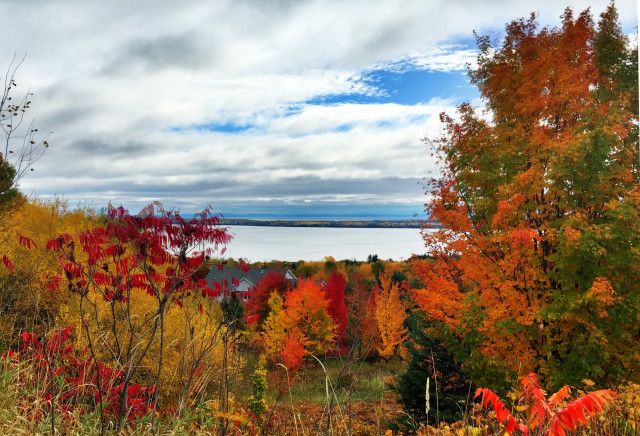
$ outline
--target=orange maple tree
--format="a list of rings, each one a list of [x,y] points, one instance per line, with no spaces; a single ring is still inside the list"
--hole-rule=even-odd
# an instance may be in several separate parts
[[[428,213],[443,226],[423,233],[432,261],[414,262],[414,270],[426,285],[414,293],[417,304],[459,339],[458,357],[471,374],[473,365],[485,365],[475,373],[484,374],[488,365],[516,372],[538,371],[552,384],[574,383],[582,378],[611,382],[628,373],[638,374],[640,355],[632,351],[640,333],[640,271],[630,266],[640,262],[640,203],[638,160],[637,49],[631,50],[618,23],[615,7],[610,4],[596,27],[588,10],[576,16],[567,8],[559,28],[539,28],[534,16],[509,23],[501,46],[493,47],[487,37],[479,37],[478,67],[469,74],[483,97],[484,107],[479,109],[467,104],[460,105],[456,116],[441,115],[446,131],[435,144],[444,175],[431,183]]]
[[[371,284],[367,281],[366,276],[359,272],[355,272],[350,275],[350,292],[346,294],[345,299],[348,317],[347,330],[347,341],[360,353],[370,356],[375,355],[380,347],[380,334],[378,330],[375,314],[377,289],[372,289]]]
[[[332,348],[335,340],[336,326],[328,312],[329,302],[323,289],[317,283],[310,279],[301,279],[293,290],[286,294],[284,301],[277,291],[272,292],[269,301],[270,312],[263,324],[263,330],[261,338],[265,351],[272,361],[277,362],[280,358],[291,370],[299,367],[304,356],[317,353],[322,353]]]
[[[296,287],[285,296],[285,311],[289,330],[297,330],[300,334],[300,340],[305,346],[308,353],[321,353],[330,349],[335,339],[336,326],[328,312],[329,302],[323,289],[314,280],[307,279],[299,281]]]

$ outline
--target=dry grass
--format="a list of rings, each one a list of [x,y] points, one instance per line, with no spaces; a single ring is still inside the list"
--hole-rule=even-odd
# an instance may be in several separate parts
[[[389,427],[402,413],[395,395],[389,387],[392,367],[379,366],[379,381],[360,385],[361,392],[354,396],[348,396],[333,387],[336,368],[330,364],[325,373],[309,368],[292,390],[297,389],[295,396],[283,395],[271,400],[267,415],[271,418],[268,425],[260,429],[253,427],[254,421],[241,405],[226,417],[227,435],[249,435],[258,434],[308,436],[320,434],[343,435],[391,435]],[[24,383],[33,372],[28,362],[14,364],[0,358],[0,435],[27,435],[52,434],[49,405],[43,400],[43,393],[37,391],[37,383]],[[129,423],[121,434],[132,435],[208,435],[219,434],[224,422],[214,408],[204,404],[186,411],[182,416],[160,416],[153,421],[149,415]],[[581,435],[640,435],[640,385],[629,384],[620,389],[620,398],[603,414],[593,421]],[[416,433],[423,435],[486,435],[503,434],[504,430],[488,415],[479,411],[466,422],[462,421],[437,428],[422,428]],[[97,412],[83,413],[76,411],[54,417],[55,434],[76,435],[100,434],[100,420]],[[358,378],[371,373],[375,366],[366,366]],[[107,434],[114,434],[112,423],[109,424]],[[330,375],[328,397],[326,373]]]

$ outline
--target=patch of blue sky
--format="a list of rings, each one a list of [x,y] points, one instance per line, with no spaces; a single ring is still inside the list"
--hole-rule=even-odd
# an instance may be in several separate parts
[[[473,100],[479,96],[477,89],[470,83],[465,71],[442,72],[438,71],[429,71],[418,68],[407,69],[403,68],[385,69],[381,68],[368,71],[360,78],[363,82],[382,91],[375,94],[366,94],[354,93],[318,96],[306,101],[305,104],[316,105],[347,104],[347,103],[358,104],[395,103],[405,105],[412,105],[429,102],[434,99],[448,99],[457,103]]]
[[[353,129],[353,125],[349,123],[344,123],[346,124],[342,124],[336,127],[334,130],[336,132],[342,133],[347,132]]]
[[[478,91],[470,82],[465,70],[441,71],[430,70],[414,64],[410,59],[390,64],[382,65],[365,71],[354,80],[362,83],[369,92],[360,92],[320,95],[302,102],[295,102],[278,108],[271,116],[280,117],[288,117],[297,115],[308,105],[375,104],[394,103],[404,105],[414,105],[436,100],[447,100],[457,104],[467,101],[471,101],[479,97]],[[168,128],[170,132],[205,131],[229,134],[242,134],[249,131],[254,132],[261,128],[250,122],[213,121],[206,123]],[[354,127],[350,124],[344,124],[332,130],[336,132],[347,132]]]
[[[249,131],[253,132],[260,130],[260,126],[251,122],[245,122],[241,123],[230,121],[212,121],[207,123],[172,126],[167,129],[169,132],[176,133],[191,131],[204,131],[231,134],[241,134]],[[290,117],[301,113],[305,107],[299,103],[294,104],[284,105],[275,111],[276,117]],[[342,131],[347,131],[351,128],[345,125]]]
[[[351,131],[356,125],[352,123],[344,123],[332,128],[324,128],[320,131],[323,133],[345,133]],[[291,139],[296,139],[303,138],[311,136],[318,134],[318,131],[311,130],[306,132],[296,132],[288,133],[287,137]]]
[[[285,117],[293,116],[299,114],[304,111],[304,107],[302,104],[296,103],[295,104],[291,104],[283,106],[282,111],[282,116]]]
[[[206,131],[223,133],[236,134],[245,132],[253,129],[256,127],[251,124],[241,124],[230,122],[211,122],[209,123],[195,124],[184,126],[174,126],[169,128],[169,131],[177,133],[187,131]]]

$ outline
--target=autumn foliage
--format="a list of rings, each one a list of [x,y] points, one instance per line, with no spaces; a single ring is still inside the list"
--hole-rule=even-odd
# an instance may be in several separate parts
[[[228,242],[230,237],[225,230],[218,227],[218,218],[207,211],[190,219],[183,218],[178,213],[150,205],[138,215],[132,215],[122,208],[110,207],[103,225],[96,225],[73,236],[65,233],[49,240],[45,248],[56,255],[60,273],[49,276],[46,286],[52,293],[63,293],[71,306],[77,307],[77,317],[70,320],[76,324],[80,344],[87,347],[93,365],[96,379],[87,381],[95,383],[100,410],[106,411],[105,402],[112,403],[120,426],[132,407],[129,394],[133,381],[147,363],[154,366],[153,410],[157,408],[164,380],[162,376],[169,362],[164,360],[167,354],[165,339],[174,332],[167,332],[166,322],[174,307],[198,306],[201,314],[205,312],[206,300],[217,297],[218,293],[204,279],[201,268],[209,255]],[[116,402],[109,399],[109,392],[102,389],[100,362],[106,362],[118,369],[119,389]],[[203,327],[191,318],[186,319],[191,328],[191,342]],[[32,250],[36,244],[23,235],[19,243]],[[151,349],[155,355],[151,364],[147,357]],[[205,363],[204,356],[197,356],[198,365]],[[190,368],[191,374],[199,370],[197,365]],[[189,396],[190,384],[183,393]]]
[[[248,303],[246,310],[248,318],[254,317],[258,323],[262,323],[267,316],[269,311],[268,302],[270,295],[275,291],[279,293],[283,296],[290,290],[291,285],[283,273],[275,271],[269,271],[261,278],[255,287],[251,292],[251,298]]]
[[[299,369],[303,362],[304,358],[307,353],[305,349],[304,339],[297,329],[293,329],[285,337],[282,345],[282,349],[280,355],[283,364],[289,369],[294,371]]]
[[[372,356],[377,354],[377,350],[381,345],[380,333],[378,327],[376,317],[376,295],[379,289],[375,286],[368,286],[366,282],[366,276],[359,271],[351,276],[351,291],[346,298],[346,302],[348,309],[348,337],[352,344],[358,348],[361,353]]]
[[[405,339],[406,331],[403,324],[406,317],[405,308],[400,298],[398,283],[394,283],[386,276],[382,276],[380,288],[375,298],[375,314],[378,330],[380,332],[381,344],[378,350],[381,357],[388,358],[396,354],[401,348]]]
[[[277,362],[281,359],[292,364],[293,368],[299,367],[304,356],[314,354],[320,354],[330,350],[334,344],[336,327],[333,320],[328,312],[329,304],[325,291],[314,281],[310,279],[301,279],[293,290],[286,294],[284,301],[277,292],[273,291],[269,301],[270,312],[264,323],[262,335],[262,341],[264,349],[272,360]]]
[[[327,282],[325,291],[329,302],[328,311],[332,318],[336,326],[336,339],[339,343],[345,340],[347,322],[347,312],[345,302],[345,294],[346,282],[344,277],[339,271],[333,271]]]
[[[127,419],[132,420],[145,415],[153,409],[154,386],[145,386],[135,383],[124,385],[125,375],[123,371],[100,362],[95,363],[87,352],[75,349],[73,341],[73,330],[70,325],[53,331],[42,338],[31,332],[23,332],[20,336],[19,351],[7,353],[4,357],[8,366],[22,365],[27,367],[28,371],[23,372],[23,382],[25,389],[31,392],[31,403],[23,405],[29,416],[40,413],[40,403],[44,402],[51,413],[70,414],[96,409],[102,398],[104,412],[111,417],[117,417],[120,412],[121,396],[126,395],[128,407]]]
[[[532,430],[540,429],[545,435],[554,436],[563,436],[570,432],[574,432],[587,425],[589,420],[603,411],[606,405],[610,404],[618,395],[610,389],[594,391],[581,395],[578,399],[569,400],[571,390],[569,386],[562,387],[559,391],[547,398],[546,392],[542,389],[535,373],[531,373],[520,378],[521,391],[518,401],[518,408],[524,410],[526,415],[526,420],[522,421],[514,416],[495,393],[489,389],[480,388],[476,391],[475,398],[481,398],[484,409],[492,408],[498,421],[503,424],[506,432],[511,435],[516,429],[526,435]]]
[[[469,373],[481,378],[489,368],[507,373],[537,371],[552,385],[575,383],[583,377],[609,383],[634,372],[638,362],[634,336],[640,329],[640,270],[631,266],[640,263],[640,208],[637,114],[637,53],[627,47],[614,6],[609,6],[596,26],[588,10],[576,16],[567,8],[559,28],[539,28],[534,17],[509,23],[501,46],[493,47],[488,38],[480,37],[478,67],[470,73],[483,98],[484,108],[461,104],[456,115],[441,115],[446,130],[436,145],[444,176],[432,182],[428,212],[443,228],[423,232],[432,261],[416,262],[415,271],[426,285],[415,293],[415,300],[433,320],[441,322],[452,335],[462,339],[457,354]],[[472,357],[477,350],[485,358]]]
[[[322,353],[330,348],[335,338],[335,325],[328,312],[329,302],[325,292],[320,286],[312,280],[301,280],[296,287],[285,298],[285,308],[288,324],[292,330],[300,332],[301,340],[309,353]]]

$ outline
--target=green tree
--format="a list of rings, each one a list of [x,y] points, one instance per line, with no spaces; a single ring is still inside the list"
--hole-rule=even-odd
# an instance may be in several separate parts
[[[19,197],[19,193],[15,186],[16,171],[14,167],[0,155],[0,212],[5,209],[10,204]]]
[[[249,408],[255,415],[258,419],[261,424],[262,422],[262,417],[267,408],[267,372],[265,367],[266,361],[265,357],[261,355],[255,369],[250,377],[252,393],[248,401]]]
[[[220,306],[223,316],[223,321],[226,325],[231,326],[235,330],[241,330],[246,327],[244,314],[245,312],[243,303],[233,294],[230,296],[226,297],[220,302]]]
[[[455,361],[453,356],[445,347],[443,342],[438,338],[439,334],[435,331],[433,323],[429,322],[421,310],[413,310],[405,320],[405,324],[408,334],[405,344],[409,357],[407,368],[399,377],[395,389],[405,412],[410,416],[412,424],[427,423],[434,425],[439,421],[453,422],[460,419],[473,391],[469,381],[467,381],[461,368]],[[429,402],[426,401],[427,379],[429,379]]]

